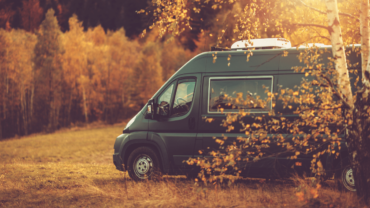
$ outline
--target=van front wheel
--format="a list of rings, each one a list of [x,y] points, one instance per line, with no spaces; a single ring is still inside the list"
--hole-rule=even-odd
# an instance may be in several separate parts
[[[161,175],[159,161],[156,154],[151,148],[147,147],[140,147],[136,149],[130,154],[130,155],[127,162],[128,166],[127,168],[128,170],[129,175],[132,179],[136,181],[140,181],[148,179],[152,179],[156,177]]]

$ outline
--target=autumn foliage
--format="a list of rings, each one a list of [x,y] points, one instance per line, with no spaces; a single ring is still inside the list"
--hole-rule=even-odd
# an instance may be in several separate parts
[[[171,75],[194,54],[184,49],[176,39],[166,39],[158,40],[156,31],[151,32],[146,39],[130,39],[126,37],[124,28],[114,31],[106,31],[100,26],[85,30],[76,15],[69,19],[69,31],[61,32],[57,18],[53,10],[49,10],[37,31],[37,19],[33,19],[34,22],[23,21],[28,31],[18,29],[0,30],[0,139],[17,135],[25,135],[36,132],[45,131],[51,131],[78,123],[100,121],[112,123],[126,119],[136,113]],[[24,3],[28,6],[38,6],[30,1]],[[22,15],[28,11],[25,6]]]

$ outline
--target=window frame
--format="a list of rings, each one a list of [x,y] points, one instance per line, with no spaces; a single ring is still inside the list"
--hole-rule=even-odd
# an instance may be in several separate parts
[[[266,78],[271,79],[271,83],[270,90],[272,94],[273,92],[273,86],[274,76],[268,75],[270,76],[241,76],[223,77],[209,77],[208,84],[207,106],[207,113],[210,114],[221,114],[232,113],[236,113],[240,110],[238,109],[234,110],[236,111],[228,112],[210,111],[210,99],[211,85],[211,81],[214,80],[229,80],[251,79],[249,80],[258,79],[264,79]],[[266,113],[270,112],[272,109],[272,103],[271,103],[269,111],[264,110],[250,109],[245,109],[249,111],[246,112],[255,113]]]

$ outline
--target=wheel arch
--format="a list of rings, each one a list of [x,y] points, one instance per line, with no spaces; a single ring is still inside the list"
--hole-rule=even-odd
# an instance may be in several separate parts
[[[324,168],[329,177],[331,177],[336,174],[337,171],[345,166],[350,163],[350,161],[348,149],[345,143],[343,142],[341,142],[340,146],[342,147],[339,149],[337,144],[335,144],[334,149],[337,154],[339,151],[339,155],[337,157],[335,154],[329,153],[325,153],[322,158],[324,162]]]
[[[131,140],[131,138],[123,147],[121,153],[121,157],[125,170],[127,170],[127,161],[130,154],[136,149],[140,147],[148,147],[150,148],[156,153],[159,160],[161,169],[162,169],[163,173],[168,173],[169,171],[168,158],[166,150],[154,141],[150,141],[146,139],[135,139]]]

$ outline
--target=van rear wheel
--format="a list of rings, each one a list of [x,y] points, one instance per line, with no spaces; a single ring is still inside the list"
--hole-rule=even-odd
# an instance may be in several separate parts
[[[159,162],[159,160],[156,154],[151,148],[147,147],[140,147],[131,152],[127,162],[128,166],[127,167],[129,176],[134,180],[137,181],[142,181],[148,179],[153,179],[161,176],[161,172]]]
[[[345,189],[345,190],[355,192],[356,190],[355,184],[353,171],[351,166],[348,164],[347,164],[337,172],[335,177],[338,179],[339,179],[340,184],[339,185]]]

